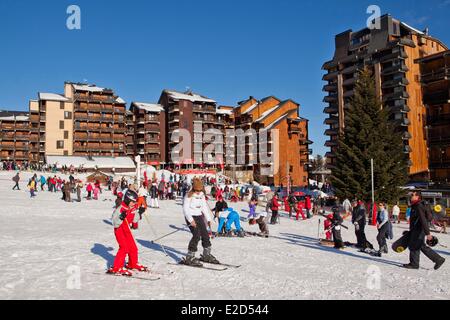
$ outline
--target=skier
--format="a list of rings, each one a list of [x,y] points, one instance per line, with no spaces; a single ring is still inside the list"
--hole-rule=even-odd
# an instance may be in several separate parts
[[[36,183],[34,176],[29,182],[28,186],[30,191],[30,198],[34,198],[35,197]]]
[[[81,180],[78,180],[76,185],[77,201],[80,202],[81,202],[81,189],[83,188],[83,184]]]
[[[88,191],[87,200],[91,200],[91,197],[93,188],[91,183],[88,183],[88,184],[86,188],[87,193]]]
[[[180,263],[199,267],[202,266],[201,261],[215,264],[219,264],[219,262],[211,253],[211,244],[210,239],[205,221],[206,220],[210,227],[211,221],[210,210],[206,201],[205,195],[202,190],[204,189],[202,181],[196,178],[193,182],[192,190],[189,192],[184,200],[183,211],[187,223],[192,234],[192,238],[189,244],[187,257]],[[204,251],[199,261],[195,256],[200,238],[202,240],[202,244]]]
[[[251,199],[249,203],[249,214],[247,218],[249,219],[249,224],[251,225],[256,224],[256,216],[257,216],[256,212],[257,200],[253,199]]]
[[[138,263],[138,251],[131,229],[137,229],[138,227],[139,215],[136,214],[136,203],[138,196],[135,191],[129,190],[125,195],[121,206],[115,210],[112,216],[112,220],[116,239],[119,245],[119,249],[115,258],[113,268],[108,269],[107,273],[126,276],[132,276],[132,272],[129,270],[136,270],[142,272],[148,271],[147,267],[143,266]],[[128,254],[128,262],[124,269],[125,259]]]
[[[299,216],[301,215],[303,220],[306,220],[306,217],[304,213],[303,214],[304,204],[302,201],[298,201],[297,203],[296,214],[296,218],[297,222],[299,220]]]
[[[356,247],[364,250],[367,246],[367,241],[365,233],[366,219],[366,209],[363,202],[361,201],[354,202],[354,207],[352,213],[352,223],[355,227],[355,234],[357,239],[357,243]]]
[[[396,223],[400,224],[400,218],[399,220],[400,211],[399,204],[398,202],[393,206],[392,211],[392,215],[393,223]]]
[[[228,237],[232,237],[233,233],[231,227],[234,224],[236,228],[236,233],[239,237],[243,237],[245,236],[245,232],[243,230],[240,225],[240,217],[239,213],[232,208],[227,208],[226,211],[228,215],[227,216],[226,221],[227,219],[226,226],[226,236]],[[220,230],[220,225],[219,228]]]
[[[46,183],[46,179],[42,174],[40,178],[41,187],[41,191],[44,191],[44,186]]]
[[[386,238],[388,237],[389,225],[389,216],[388,212],[384,203],[380,203],[379,206],[380,211],[378,215],[377,216],[377,224],[378,232],[377,239],[379,246],[379,254],[384,253],[388,254],[388,248],[386,242]]]
[[[276,193],[272,199],[271,202],[271,212],[272,210],[271,224],[273,225],[277,223],[278,213],[279,207],[280,205],[278,201],[278,194]]]
[[[312,209],[311,198],[310,196],[306,196],[305,201],[305,206],[307,215],[307,219],[311,219],[312,218],[311,209]]]
[[[224,227],[226,218],[228,215],[225,211],[228,207],[228,205],[225,200],[221,197],[220,197],[218,203],[217,201],[215,207],[213,210],[215,214],[215,219],[218,218],[219,220],[219,226],[217,232],[220,235],[225,233]]]
[[[411,269],[419,269],[420,257],[420,251],[422,253],[435,263],[435,270],[439,269],[446,260],[428,246],[425,243],[425,237],[429,242],[434,238],[430,233],[429,225],[432,218],[431,214],[427,214],[427,210],[424,204],[421,200],[421,192],[417,191],[413,191],[411,195],[411,206],[410,227],[408,245],[410,252],[410,263],[403,265],[404,268]]]
[[[15,183],[14,188],[13,186],[12,190],[16,190],[14,189],[18,188],[16,189],[20,191],[19,183],[20,179],[19,172],[17,172],[17,173],[12,179],[12,181],[16,182]]]
[[[158,195],[158,191],[157,187],[156,182],[153,182],[151,187],[150,190],[150,195],[151,199],[150,206],[153,208],[159,208]]]
[[[340,250],[344,248],[344,246],[341,234],[341,225],[344,221],[339,212],[339,208],[337,207],[333,207],[333,215],[331,223],[332,223],[332,233],[334,242],[334,246],[336,249],[340,249]]]
[[[326,239],[327,240],[331,241],[332,239],[332,224],[333,214],[330,214],[325,217],[327,218],[324,222],[324,227]]]

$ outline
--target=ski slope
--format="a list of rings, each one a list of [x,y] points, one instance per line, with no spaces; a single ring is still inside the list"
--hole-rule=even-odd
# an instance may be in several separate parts
[[[182,230],[160,241],[169,256],[164,253],[160,245],[150,243],[154,239],[183,227],[184,221],[180,205],[172,201],[162,201],[160,210],[151,209],[149,223],[143,219],[135,235],[138,244],[140,261],[162,276],[157,282],[102,275],[107,265],[111,265],[118,248],[109,219],[112,212],[113,196],[105,190],[98,201],[62,202],[60,193],[38,192],[36,198],[31,199],[25,189],[27,179],[31,174],[21,173],[21,191],[12,191],[12,172],[0,172],[0,260],[2,264],[0,276],[0,299],[214,299],[263,299],[356,299],[450,299],[450,250],[443,247],[436,248],[447,261],[439,271],[434,271],[432,262],[422,255],[422,270],[406,270],[399,267],[402,263],[408,263],[408,253],[396,254],[391,252],[379,259],[359,252],[351,247],[341,251],[317,245],[319,217],[306,221],[296,221],[281,217],[281,225],[269,226],[271,235],[269,239],[256,237],[238,238],[218,238],[213,240],[213,254],[224,263],[243,265],[238,269],[231,269],[221,272],[169,265],[179,259],[186,253],[191,234]],[[377,249],[375,228],[367,227],[367,236]],[[344,241],[356,242],[353,231],[342,230]],[[246,216],[248,208],[243,202],[232,206]],[[449,235],[437,235],[444,246],[450,246]],[[395,238],[399,237],[407,225],[395,225]],[[243,223],[243,227],[249,231],[258,231],[256,227]]]

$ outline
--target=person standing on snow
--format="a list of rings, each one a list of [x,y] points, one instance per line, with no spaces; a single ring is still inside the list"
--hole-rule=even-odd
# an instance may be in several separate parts
[[[180,263],[184,264],[198,266],[202,266],[201,261],[209,263],[218,264],[219,262],[211,253],[211,243],[205,220],[210,227],[211,221],[210,210],[206,201],[206,197],[202,190],[204,189],[202,181],[196,177],[193,181],[192,190],[187,195],[183,203],[183,211],[186,222],[192,234],[192,238],[188,246],[188,253],[185,259]],[[202,240],[202,246],[204,250],[200,260],[195,257],[200,239]]]
[[[20,190],[19,184],[20,178],[19,172],[17,172],[17,174],[12,178],[12,181],[16,182],[15,183],[14,187],[11,189],[14,190],[17,188],[17,190],[21,191]]]
[[[392,216],[394,225],[396,223],[400,224],[400,218],[399,220],[400,210],[398,203],[399,204],[398,202],[393,206],[392,211]]]
[[[377,216],[377,226],[378,230],[377,241],[379,245],[379,253],[388,253],[388,249],[386,241],[387,236],[388,238],[389,226],[389,216],[388,212],[384,203],[380,203],[379,206],[380,211],[378,215]]]
[[[40,178],[41,187],[41,191],[44,191],[44,187],[46,183],[46,179],[42,174]]]
[[[147,267],[143,266],[138,263],[138,251],[136,243],[132,234],[131,229],[138,229],[139,215],[135,213],[137,209],[136,204],[138,196],[133,190],[128,190],[124,196],[124,199],[121,206],[115,210],[112,216],[112,220],[116,239],[119,245],[119,249],[115,258],[113,268],[108,269],[107,273],[126,276],[132,276],[132,272],[129,270],[134,270],[142,272],[148,271]],[[128,255],[128,262],[124,269],[125,260]]]
[[[276,193],[273,197],[271,201],[271,212],[272,210],[271,224],[273,225],[277,223],[278,213],[279,207],[280,205],[278,201],[278,194]]]
[[[418,191],[413,191],[411,195],[411,204],[410,227],[408,244],[408,248],[410,251],[410,263],[403,265],[404,268],[411,269],[419,269],[420,259],[420,251],[427,257],[435,263],[435,270],[439,269],[446,260],[425,244],[425,238],[429,241],[431,241],[433,237],[430,232],[429,224],[430,224],[432,217],[428,217],[425,206],[421,200],[421,193]]]
[[[366,216],[366,209],[362,200],[357,202],[355,200],[354,204],[354,208],[352,212],[352,223],[355,227],[355,234],[357,239],[357,243],[356,247],[362,249],[366,249],[367,243],[366,234],[365,236]]]

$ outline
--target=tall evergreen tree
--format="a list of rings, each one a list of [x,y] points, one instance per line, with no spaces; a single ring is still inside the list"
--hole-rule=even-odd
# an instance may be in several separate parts
[[[401,134],[394,131],[393,125],[389,120],[389,108],[383,108],[381,103],[377,97],[375,87],[375,81],[370,70],[366,67],[360,73],[355,88],[354,96],[350,103],[350,107],[345,113],[345,125],[344,134],[339,139],[339,147],[336,153],[336,166],[332,171],[331,181],[336,191],[337,196],[342,199],[356,197],[366,201],[371,200],[371,159],[374,159],[374,169],[375,201],[397,201],[403,193],[401,187],[407,182],[407,159],[404,153]]]

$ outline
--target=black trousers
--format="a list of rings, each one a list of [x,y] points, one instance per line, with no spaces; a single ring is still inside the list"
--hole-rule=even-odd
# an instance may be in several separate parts
[[[202,243],[202,247],[206,249],[211,247],[211,244],[210,239],[206,225],[203,216],[194,216],[193,218],[197,226],[195,228],[191,226],[187,220],[186,221],[193,236],[189,243],[188,248],[189,252],[197,252],[198,248],[198,244],[201,239]]]
[[[388,231],[388,223],[385,223],[378,231],[377,240],[380,249],[386,245],[387,244],[386,239],[386,238]]]
[[[355,229],[355,234],[357,238],[357,246],[361,248],[365,248],[367,240],[366,238],[365,231],[365,224],[359,224],[359,229],[357,232]]]
[[[271,224],[275,224],[277,223],[278,211],[279,210],[272,210],[271,223]]]
[[[410,250],[410,264],[414,266],[419,267],[420,263],[420,252],[421,252],[428,258],[435,263],[442,261],[443,258],[433,250],[424,243],[423,243],[420,249],[418,250]]]
[[[14,187],[13,188],[14,191],[17,187],[18,190],[20,190],[18,182],[16,182]]]
[[[334,247],[337,248],[342,248],[344,246],[341,234],[341,230],[336,230],[336,228],[333,228],[332,232],[334,241]]]

